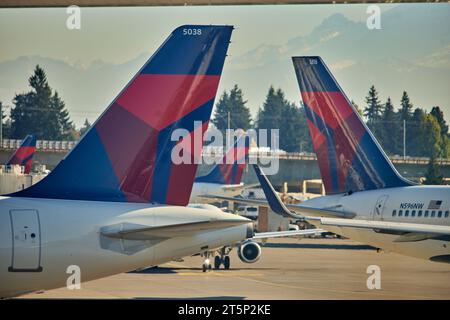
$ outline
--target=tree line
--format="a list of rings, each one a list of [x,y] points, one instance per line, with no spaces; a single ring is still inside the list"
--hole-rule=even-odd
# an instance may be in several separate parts
[[[384,103],[380,102],[376,88],[371,85],[365,100],[366,106],[362,109],[352,101],[353,105],[363,118],[372,132],[388,155],[403,155],[404,148],[407,156],[445,158],[450,158],[450,139],[448,129],[443,112],[439,106],[434,106],[429,113],[418,107],[414,108],[406,91],[404,91],[397,111],[391,98]],[[278,128],[280,132],[280,149],[290,152],[305,151],[312,152],[312,145],[308,130],[307,121],[303,107],[287,100],[282,89],[269,88],[265,100],[257,113],[256,118],[252,119],[249,108],[242,91],[236,84],[232,89],[223,93],[216,105],[214,116],[212,122],[220,130],[224,132],[228,127],[228,121],[231,129],[267,129]]]
[[[450,143],[449,128],[444,118],[443,111],[436,105],[428,112],[422,108],[413,106],[408,94],[405,90],[396,108],[390,96],[383,104],[379,99],[377,89],[372,84],[365,99],[365,105],[362,109],[352,101],[353,105],[363,118],[370,129],[388,155],[403,155],[421,157],[429,157],[431,166],[438,157],[450,158]],[[236,129],[269,129],[279,129],[279,148],[288,152],[312,152],[313,150],[304,109],[301,105],[287,100],[282,89],[271,86],[262,105],[253,119],[241,88],[237,84],[229,90],[225,90],[217,102],[212,123],[224,133],[227,128]],[[87,119],[81,128],[76,129],[62,99],[57,92],[50,87],[44,71],[38,64],[28,81],[31,91],[24,93],[16,94],[12,102],[14,106],[7,108],[0,103],[3,138],[21,139],[30,133],[35,133],[40,140],[76,140],[88,130],[91,125]],[[9,118],[5,109],[10,109]],[[430,172],[437,168],[429,168]]]
[[[367,121],[367,124],[387,153],[391,155],[403,155],[404,150],[407,156],[445,158],[450,158],[450,139],[448,129],[443,112],[439,106],[434,106],[429,113],[422,108],[418,107],[414,108],[407,92],[403,92],[397,112],[390,96],[385,103],[381,103],[378,97],[378,93],[374,86],[370,87],[366,100],[366,104],[363,113]]]

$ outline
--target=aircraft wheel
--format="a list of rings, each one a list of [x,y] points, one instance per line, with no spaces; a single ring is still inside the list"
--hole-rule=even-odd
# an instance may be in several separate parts
[[[223,260],[223,263],[225,270],[229,270],[230,268],[230,258],[229,256],[225,256]]]
[[[214,269],[216,270],[220,269],[220,266],[222,262],[220,257],[219,256],[215,256],[214,261]]]

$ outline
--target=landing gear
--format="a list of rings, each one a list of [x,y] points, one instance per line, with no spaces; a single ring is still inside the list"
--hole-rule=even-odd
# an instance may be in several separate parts
[[[202,266],[202,271],[205,272],[211,270],[212,267],[210,262],[209,259],[206,259]]]
[[[205,257],[202,267],[202,271],[204,272],[208,271],[212,269],[211,263],[209,258],[210,254],[210,252],[206,252],[202,255]]]
[[[230,266],[230,258],[228,255],[224,257],[223,262],[224,268],[225,270],[229,270]]]
[[[215,255],[213,265],[214,263],[214,268],[215,270],[219,270],[222,263],[225,270],[229,270],[231,264],[229,255],[230,251],[231,253],[232,247],[222,247],[221,249],[217,251],[218,255]],[[212,269],[212,267],[210,259],[215,252],[205,252],[200,256],[204,257],[204,261],[202,267],[203,272],[205,272]]]
[[[221,266],[222,261],[220,256],[215,256],[214,261],[214,268],[215,270],[220,269],[220,264]]]
[[[221,268],[219,267],[223,264],[225,270],[229,270],[230,266],[230,259],[229,254],[231,250],[231,248],[227,247],[223,247],[218,251],[219,255],[216,255],[214,259],[214,269],[217,270]]]

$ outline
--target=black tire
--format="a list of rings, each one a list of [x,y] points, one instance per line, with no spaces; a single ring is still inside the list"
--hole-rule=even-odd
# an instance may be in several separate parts
[[[204,264],[202,266],[202,271],[205,272],[207,271],[207,266],[208,265]]]
[[[220,269],[220,266],[222,262],[220,257],[219,256],[215,256],[214,261],[214,269],[216,270]]]
[[[229,256],[225,256],[223,260],[223,263],[225,270],[229,270],[230,268],[230,258]]]

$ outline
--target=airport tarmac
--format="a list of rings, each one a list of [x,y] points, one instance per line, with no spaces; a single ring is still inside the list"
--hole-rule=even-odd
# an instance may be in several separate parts
[[[235,249],[231,254],[232,270],[213,270],[204,274],[201,269],[202,257],[186,257],[183,262],[170,262],[158,267],[136,272],[125,273],[89,282],[83,283],[81,290],[56,289],[37,294],[29,294],[20,298],[44,298],[157,299],[345,299],[450,299],[450,264],[436,263],[391,253],[378,253],[372,248],[349,240],[331,239],[305,239],[284,238],[270,240],[263,248],[263,253],[260,260],[253,264],[242,263],[237,256]],[[378,265],[381,270],[381,289],[368,290],[366,282],[369,275],[366,271],[369,265]]]

